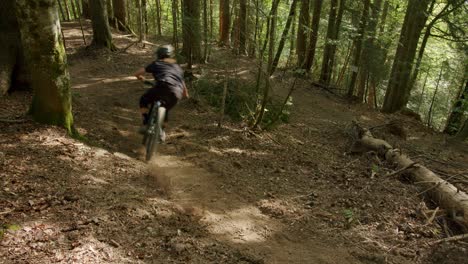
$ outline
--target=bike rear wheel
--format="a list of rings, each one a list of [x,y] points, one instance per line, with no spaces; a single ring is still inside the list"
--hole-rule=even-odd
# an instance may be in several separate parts
[[[145,136],[146,156],[146,161],[150,161],[152,157],[156,154],[157,149],[157,145],[160,143],[160,139],[162,131],[162,126],[165,118],[166,110],[165,108],[160,106],[159,102],[157,102],[151,111],[156,114],[151,113],[149,122],[148,123],[148,128],[147,132]]]

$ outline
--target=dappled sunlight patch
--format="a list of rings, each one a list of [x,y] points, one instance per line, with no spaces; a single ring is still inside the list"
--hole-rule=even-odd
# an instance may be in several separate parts
[[[109,184],[109,182],[105,180],[94,176],[89,174],[86,174],[79,177],[88,184],[93,185],[105,185]]]
[[[231,155],[234,154],[243,155],[247,154],[253,156],[264,156],[269,155],[267,152],[263,151],[256,151],[247,149],[233,148],[219,148],[212,146],[210,146],[208,151],[211,153],[218,155],[222,155],[227,154]]]
[[[256,203],[260,211],[264,214],[274,218],[281,218],[296,219],[301,217],[305,212],[303,204],[298,204],[291,201],[286,200],[282,199],[263,199]]]
[[[100,84],[109,84],[117,82],[127,82],[131,81],[135,82],[135,77],[131,76],[120,76],[122,77],[110,78],[89,78],[88,80],[94,81],[75,85],[72,85],[72,88],[75,89],[81,89],[86,88]]]
[[[187,167],[193,167],[194,165],[188,162],[182,161],[176,156],[170,155],[159,155],[158,154],[157,159],[152,160],[151,163],[150,169],[152,172],[156,172],[162,168],[168,168]]]
[[[264,242],[272,233],[278,229],[277,225],[266,216],[262,214],[258,208],[252,206],[248,206],[239,209],[233,210],[224,214],[220,214],[208,211],[205,211],[201,222],[207,223],[207,228],[212,234],[219,235],[232,242],[239,243]]]

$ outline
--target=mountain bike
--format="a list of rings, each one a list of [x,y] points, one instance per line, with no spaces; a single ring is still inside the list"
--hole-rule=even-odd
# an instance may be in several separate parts
[[[154,102],[151,106],[148,118],[147,129],[143,136],[143,142],[142,142],[146,149],[146,156],[145,154],[146,161],[150,161],[152,157],[156,154],[158,144],[162,144],[162,137],[164,133],[163,126],[166,114],[166,108],[162,106],[162,102],[158,100]],[[155,84],[153,82],[145,80],[144,84],[151,87]]]

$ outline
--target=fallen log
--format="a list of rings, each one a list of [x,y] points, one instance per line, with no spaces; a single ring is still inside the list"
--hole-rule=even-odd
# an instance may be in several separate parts
[[[357,122],[353,122],[351,130],[351,136],[355,139],[350,151],[356,153],[366,151],[375,151],[386,160],[397,165],[398,169],[405,168],[405,172],[409,174],[413,181],[423,190],[420,194],[426,194],[437,204],[446,210],[455,221],[468,230],[468,195],[447,181],[442,179],[433,172],[424,166],[413,161],[408,157],[400,152],[400,150],[393,148],[388,142],[373,137],[372,133],[367,129],[362,128]]]

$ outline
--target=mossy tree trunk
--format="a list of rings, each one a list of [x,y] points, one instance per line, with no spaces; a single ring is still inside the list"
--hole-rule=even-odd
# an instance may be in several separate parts
[[[108,20],[107,9],[104,0],[90,0],[92,22],[93,34],[93,40],[91,45],[98,47],[107,48],[113,51],[116,49],[112,41],[112,37]]]
[[[21,41],[23,46],[28,48],[24,50],[26,61],[28,61],[31,81],[31,86],[33,89],[33,98],[30,113],[35,120],[42,123],[56,125],[64,127],[70,132],[72,131],[73,119],[71,109],[71,97],[69,76],[67,68],[66,55],[62,40],[57,4],[57,0],[16,0],[16,10],[21,36]]]

